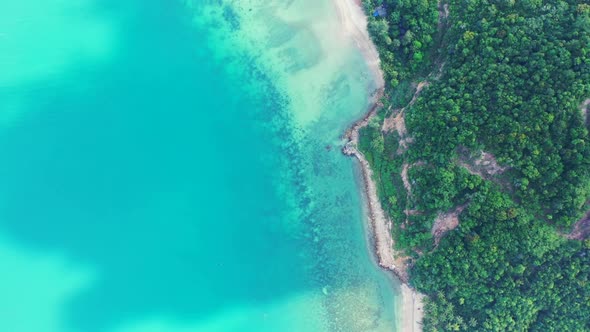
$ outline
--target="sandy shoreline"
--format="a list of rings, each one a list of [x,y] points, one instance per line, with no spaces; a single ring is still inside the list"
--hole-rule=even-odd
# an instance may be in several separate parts
[[[394,243],[391,235],[392,223],[382,208],[373,179],[373,174],[368,162],[361,152],[357,149],[359,137],[359,130],[368,124],[381,106],[379,102],[384,92],[383,88],[384,84],[383,75],[380,68],[379,55],[366,30],[367,21],[365,15],[357,0],[332,0],[338,13],[343,28],[352,38],[364,57],[375,79],[378,89],[372,96],[372,105],[363,118],[352,125],[347,131],[344,136],[347,142],[343,150],[344,154],[355,157],[359,162],[361,168],[372,235],[378,263],[383,268],[394,273],[402,282],[401,289],[401,302],[402,308],[398,311],[400,328],[402,332],[411,331],[422,331],[421,323],[423,315],[423,295],[417,292],[408,286],[408,276],[405,256],[393,250]]]
[[[401,297],[400,301],[401,307],[397,312],[400,332],[415,332],[422,331],[423,305],[424,296],[408,286],[408,275],[405,256],[393,249],[394,243],[391,234],[392,223],[381,206],[373,176],[369,163],[361,152],[357,149],[360,129],[367,125],[381,106],[375,102],[364,118],[353,124],[344,136],[347,142],[343,149],[343,153],[354,157],[358,160],[362,176],[368,213],[368,219],[370,223],[369,232],[372,238],[374,254],[380,267],[392,274],[401,281],[400,290]],[[374,95],[379,98],[384,93],[382,88]]]
[[[332,0],[335,10],[338,15],[343,32],[351,38],[357,48],[361,51],[366,63],[374,78],[377,88],[381,88],[385,85],[380,65],[380,59],[379,54],[368,33],[367,28],[367,19],[357,0]]]

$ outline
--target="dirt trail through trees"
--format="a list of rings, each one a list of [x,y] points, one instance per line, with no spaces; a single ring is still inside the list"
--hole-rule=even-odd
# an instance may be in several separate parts
[[[590,99],[586,99],[580,106],[580,110],[581,110],[584,121],[585,122],[587,122],[588,113],[588,109],[590,105]]]
[[[565,237],[571,240],[577,240],[582,241],[588,239],[590,236],[590,210],[584,216],[584,217],[575,223],[572,230],[569,234],[565,234]]]

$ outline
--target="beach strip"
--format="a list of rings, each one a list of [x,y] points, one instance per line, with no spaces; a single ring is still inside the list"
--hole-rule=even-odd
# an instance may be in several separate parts
[[[405,264],[406,260],[402,253],[397,253],[393,250],[394,245],[391,231],[392,223],[383,209],[378,196],[376,184],[373,180],[373,174],[369,163],[361,152],[357,149],[360,129],[367,125],[376,114],[380,107],[379,101],[383,95],[384,80],[380,65],[379,54],[367,31],[367,18],[358,0],[333,0],[335,8],[338,13],[342,27],[352,39],[361,52],[376,82],[378,89],[372,96],[372,105],[362,119],[354,123],[345,134],[346,144],[343,149],[343,153],[355,157],[359,162],[363,177],[371,231],[375,247],[375,252],[379,265],[383,268],[394,273],[401,281],[401,307],[398,312],[400,332],[415,332],[422,331],[423,303],[424,296],[408,286],[407,268]]]

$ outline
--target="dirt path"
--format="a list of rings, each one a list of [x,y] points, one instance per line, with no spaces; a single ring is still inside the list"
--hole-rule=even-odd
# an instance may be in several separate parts
[[[402,179],[402,180],[406,193],[407,202],[409,202],[412,196],[412,188],[411,184],[409,180],[408,172],[411,167],[416,166],[416,164],[412,165],[408,164],[409,163],[404,162],[402,166],[402,169],[400,174]],[[411,215],[408,213],[406,213],[406,217],[407,216]],[[407,217],[406,219],[406,224],[407,222]],[[410,210],[405,210],[408,211]]]
[[[403,184],[407,194],[408,198],[412,197],[411,196],[411,192],[412,190],[410,182],[409,183],[408,171],[410,167],[411,166],[407,163],[404,163],[402,166],[401,176]]]
[[[412,186],[409,179],[408,172],[410,168],[417,166],[421,166],[425,164],[425,163],[421,161],[413,164],[409,164],[405,162],[403,163],[401,173],[400,173],[402,180],[406,193],[406,202],[410,202],[412,198]],[[423,211],[417,210],[405,209],[404,212],[406,216],[404,223],[406,226],[409,222],[409,217],[423,214]]]
[[[574,224],[572,231],[568,234],[560,234],[571,240],[577,240],[582,241],[586,239],[590,238],[590,210],[581,219]]]
[[[586,99],[579,107],[583,117],[585,123],[586,121],[587,123],[588,113],[588,109],[590,105],[590,99]]]

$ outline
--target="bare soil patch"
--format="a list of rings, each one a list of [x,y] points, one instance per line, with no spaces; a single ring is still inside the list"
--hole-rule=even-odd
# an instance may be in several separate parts
[[[585,123],[586,121],[587,123],[588,113],[588,109],[590,105],[590,99],[586,99],[579,107],[583,117]]]
[[[504,167],[499,165],[494,155],[493,154],[482,151],[479,157],[475,158],[471,158],[468,156],[468,152],[465,148],[464,150],[459,152],[459,157],[458,164],[466,169],[470,174],[476,175],[485,179],[490,179],[495,176],[501,174],[509,168],[504,166]]]
[[[402,166],[401,176],[404,187],[409,198],[411,196],[411,192],[412,190],[410,182],[409,183],[408,171],[410,167],[410,166],[408,163],[404,163]]]
[[[584,217],[574,224],[572,231],[565,237],[571,240],[577,240],[582,241],[590,237],[590,210],[584,216]]]
[[[435,247],[437,247],[439,243],[441,238],[448,232],[454,229],[459,226],[459,216],[463,211],[466,208],[467,204],[465,204],[443,213],[439,213],[436,218],[432,228],[431,233],[433,235],[435,243]]]
[[[382,132],[387,132],[396,131],[399,136],[399,146],[397,152],[398,155],[406,151],[413,140],[408,134],[405,122],[405,112],[407,108],[412,106],[415,102],[423,89],[429,85],[429,82],[425,81],[417,83],[416,90],[410,102],[404,108],[400,109],[394,110],[393,114],[384,120],[382,127]]]

